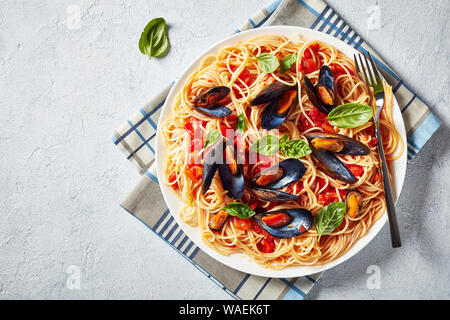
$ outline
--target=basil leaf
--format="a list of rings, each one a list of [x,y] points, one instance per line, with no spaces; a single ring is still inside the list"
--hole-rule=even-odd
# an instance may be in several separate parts
[[[290,140],[289,136],[287,134],[282,137],[280,148],[282,155],[287,156],[294,158],[300,158],[310,154],[312,152],[309,146],[305,141],[301,140]]]
[[[283,73],[289,70],[292,66],[296,64],[297,56],[297,55],[298,54],[294,53],[286,56],[282,59],[280,68],[280,72]]]
[[[170,45],[167,34],[167,29],[165,20],[162,18],[155,18],[150,21],[146,26],[141,34],[139,42],[139,48],[142,53],[149,56],[150,60],[152,56],[156,57],[160,57],[166,55],[170,48]]]
[[[207,136],[204,148],[205,148],[210,145],[214,143],[218,140],[221,135],[221,132],[215,129],[214,129],[210,131]]]
[[[373,116],[373,110],[371,106],[352,103],[348,104],[340,105],[330,112],[327,118],[331,125],[336,126],[343,128],[355,128],[363,125],[369,121]]]
[[[224,207],[223,210],[226,210],[227,213],[232,216],[236,216],[239,218],[243,219],[247,219],[251,217],[257,213],[253,210],[247,205],[242,203],[236,202],[232,202]]]
[[[246,129],[246,123],[244,114],[240,114],[237,119],[236,126],[236,130],[242,133],[244,133]]]
[[[346,210],[346,204],[343,202],[336,202],[328,205],[323,208],[314,218],[314,224],[316,231],[321,235],[331,234],[334,230],[342,224]]]
[[[261,55],[257,56],[258,64],[259,67],[263,72],[268,73],[273,73],[279,66],[279,62],[277,58],[272,54],[268,53],[262,53]]]
[[[280,141],[279,141],[278,137],[272,135],[268,135],[268,136],[263,137],[257,141],[257,142],[250,146],[249,150],[251,150],[263,155],[270,156],[278,153]]]

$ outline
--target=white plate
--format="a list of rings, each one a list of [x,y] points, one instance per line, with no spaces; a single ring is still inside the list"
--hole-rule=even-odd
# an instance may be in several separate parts
[[[267,277],[284,278],[304,276],[320,272],[331,268],[345,261],[353,256],[368,244],[379,232],[388,219],[386,214],[372,226],[367,235],[357,241],[350,250],[340,257],[331,262],[317,266],[293,266],[280,270],[273,270],[260,266],[244,253],[238,253],[226,256],[220,254],[205,244],[201,238],[199,227],[193,227],[188,225],[180,219],[179,213],[182,203],[180,199],[172,189],[163,183],[165,179],[163,173],[163,161],[165,153],[165,147],[161,140],[161,131],[158,130],[156,138],[156,168],[161,190],[170,211],[181,228],[198,247],[218,261],[230,267],[246,273]],[[275,34],[290,37],[300,33],[307,40],[319,40],[334,46],[349,57],[353,57],[356,50],[342,41],[323,33],[309,29],[291,26],[274,26],[254,29],[231,36],[213,45],[199,56],[183,73],[171,90],[162,109],[158,125],[159,129],[163,120],[172,114],[171,107],[176,96],[189,76],[199,67],[200,63],[205,56],[216,53],[224,47],[243,40],[266,34]],[[400,194],[404,180],[406,170],[407,156],[405,151],[401,158],[395,161],[392,166],[394,179],[393,188],[396,195]],[[406,141],[406,134],[402,116],[397,102],[394,98],[394,123],[402,138]],[[391,246],[390,242],[386,242],[386,246]]]

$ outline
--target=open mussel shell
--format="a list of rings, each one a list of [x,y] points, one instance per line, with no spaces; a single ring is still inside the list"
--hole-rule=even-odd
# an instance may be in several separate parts
[[[301,235],[309,231],[313,224],[313,217],[310,211],[302,208],[294,208],[292,209],[284,209],[258,214],[254,216],[255,222],[262,228],[274,237],[281,238],[289,238]]]
[[[334,78],[333,74],[331,70],[328,66],[323,66],[320,71],[319,76],[319,80],[317,86],[314,86],[309,78],[305,74],[304,76],[305,88],[309,99],[314,106],[321,112],[325,114],[329,114],[336,106],[336,103],[334,87]]]
[[[193,104],[198,107],[207,108],[208,108],[227,96],[230,92],[230,88],[223,86],[217,86],[208,89],[197,96],[193,99]]]
[[[356,182],[356,178],[348,168],[330,151],[326,150],[318,150],[310,145],[311,150],[314,156],[320,163],[319,167],[325,172],[331,176],[337,179],[347,183],[352,184]]]
[[[245,186],[245,182],[243,174],[241,169],[236,160],[236,156],[234,148],[231,142],[227,140],[223,145],[224,147],[222,161],[217,160],[216,162],[218,166],[219,174],[223,186],[228,192],[228,196],[236,200],[241,198],[244,192]]]
[[[294,109],[298,102],[297,97],[297,89],[291,89],[282,93],[279,98],[272,101],[269,105],[264,111],[261,118],[261,127],[266,130],[271,130],[277,128],[286,120],[289,115],[290,111]]]
[[[252,180],[252,185],[256,187],[275,190],[284,188],[296,182],[303,177],[306,171],[306,167],[304,166],[303,162],[297,159],[292,158],[283,161],[276,165],[256,175]]]
[[[211,117],[218,118],[226,117],[230,115],[231,115],[232,111],[228,108],[224,106],[220,105],[212,105],[214,106],[207,107],[203,107],[195,106],[196,110],[204,115]]]
[[[361,203],[362,197],[361,193],[357,190],[351,190],[347,193],[346,198],[346,213],[350,218],[354,218],[355,217],[360,213],[361,209]]]
[[[214,176],[218,168],[217,162],[216,164],[217,159],[222,159],[222,154],[223,148],[222,143],[220,140],[211,146],[206,150],[204,159],[202,177],[202,193],[205,194],[209,188],[212,182]]]
[[[352,138],[343,135],[332,133],[314,132],[316,133],[309,133],[305,135],[310,142],[311,145],[318,150],[326,150],[341,154],[351,155],[356,156],[367,155],[371,152],[369,147],[358,141]]]
[[[295,201],[299,200],[299,196],[280,191],[276,190],[274,190],[253,186],[251,190],[254,195],[260,200],[265,201],[275,201],[280,202]]]
[[[289,86],[279,82],[274,82],[267,87],[256,97],[251,101],[249,105],[252,106],[260,105],[269,102],[271,102],[281,96],[284,92],[293,88],[292,86]]]
[[[212,214],[208,223],[209,228],[214,231],[220,231],[223,226],[227,220],[228,216],[229,216],[227,212],[224,210],[222,210],[214,214]]]

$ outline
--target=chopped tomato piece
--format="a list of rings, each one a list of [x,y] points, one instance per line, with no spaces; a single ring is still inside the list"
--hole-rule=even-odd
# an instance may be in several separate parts
[[[170,186],[176,190],[180,189],[179,188],[179,187],[178,183],[176,183],[173,182],[175,182],[177,177],[175,172],[173,172],[169,177],[168,182],[172,184],[172,185]],[[173,184],[171,183],[175,183],[174,184]]]
[[[302,61],[301,65],[302,69],[301,71],[305,74],[309,74],[317,70],[317,66],[314,60],[315,59],[310,58],[308,59],[302,59]]]
[[[326,121],[322,123],[321,127],[323,128],[325,132],[331,133],[335,133],[334,127],[330,125],[328,121],[326,119]]]
[[[340,200],[335,192],[326,192],[324,193],[323,193],[318,196],[318,202],[324,206],[337,201]]]
[[[309,48],[311,48],[314,52],[316,54],[319,52],[320,48],[320,44],[318,43],[315,43],[311,44]]]
[[[250,230],[252,227],[252,220],[250,219],[242,219],[235,216],[234,215],[231,219],[231,222],[235,228],[245,231]]]
[[[349,164],[351,165],[346,165],[348,169],[352,172],[352,174],[356,177],[362,176],[364,172],[364,168],[361,166],[353,164]]]
[[[188,166],[187,172],[188,176],[195,182],[203,178],[202,177],[203,170],[202,166],[197,165],[193,165],[189,167]]]
[[[379,139],[373,138],[369,141],[368,145],[370,146],[374,146],[378,145],[378,140]]]
[[[273,240],[274,239],[264,238],[266,239],[262,239],[257,245],[258,249],[262,252],[265,253],[270,253],[274,252],[275,248],[275,244]]]
[[[378,182],[381,178],[380,174],[378,173],[376,173],[372,179],[372,181],[370,182],[374,183]]]

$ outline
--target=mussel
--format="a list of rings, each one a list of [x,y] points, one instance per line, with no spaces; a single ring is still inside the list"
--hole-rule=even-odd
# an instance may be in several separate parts
[[[214,231],[218,231],[222,228],[226,221],[228,217],[228,214],[226,210],[220,210],[220,211],[212,215],[208,223],[209,228]]]
[[[254,216],[255,222],[262,228],[274,237],[281,238],[289,238],[301,235],[307,232],[311,229],[313,222],[313,217],[310,211],[302,208],[293,208],[289,209],[284,209],[262,213]]]
[[[350,218],[354,218],[355,217],[360,213],[361,209],[361,201],[362,197],[361,193],[357,190],[351,190],[347,193],[346,198],[346,213]]]
[[[205,152],[203,167],[202,176],[202,193],[205,194],[209,188],[211,184],[218,167],[216,160],[222,158],[223,151],[223,147],[222,142],[219,141],[209,147]]]
[[[352,184],[356,182],[356,178],[352,173],[334,154],[335,153],[351,155],[366,155],[370,153],[370,149],[368,147],[352,138],[337,134],[329,133],[309,133],[305,135],[310,145],[313,154],[318,161],[321,169],[330,175],[338,179],[347,183]]]
[[[293,201],[298,200],[298,196],[283,192],[278,190],[288,186],[296,182],[303,177],[306,171],[306,168],[300,160],[294,158],[285,160],[274,166],[256,175],[252,180],[251,189],[254,195],[261,200],[268,201]]]
[[[327,150],[335,153],[351,155],[357,156],[366,155],[370,154],[370,148],[362,143],[352,138],[342,135],[334,133],[318,132],[306,134],[307,138],[311,141],[311,145],[318,150]]]
[[[224,106],[217,103],[224,98],[230,93],[230,88],[223,86],[217,86],[206,90],[194,98],[193,101],[194,106],[197,111],[207,116],[216,118],[229,116],[232,112],[230,109]]]
[[[298,104],[297,94],[298,96],[297,87],[290,86],[277,82],[271,84],[266,88],[254,99],[250,102],[250,106],[263,105],[267,105],[267,106],[262,115],[261,120],[261,127],[266,130],[274,129],[278,127],[286,120],[289,115],[291,110]]]
[[[333,74],[331,70],[328,66],[323,66],[320,71],[319,76],[318,84],[314,86],[309,78],[304,74],[304,81],[307,94],[312,104],[321,112],[325,114],[329,114],[336,106],[335,87],[334,82],[334,78]]]
[[[218,166],[219,174],[223,187],[228,191],[228,196],[234,199],[240,199],[244,192],[245,186],[245,182],[243,174],[241,169],[237,162],[236,158],[236,154],[232,143],[227,139],[224,144],[223,155],[221,163],[217,162]]]
[[[216,171],[218,170],[220,178],[223,188],[227,190],[230,197],[234,199],[238,199],[242,197],[245,187],[244,177],[241,169],[237,162],[234,148],[232,143],[228,140],[224,138],[223,141],[221,140],[210,146],[205,156],[202,180],[202,194],[206,193],[210,186]]]

